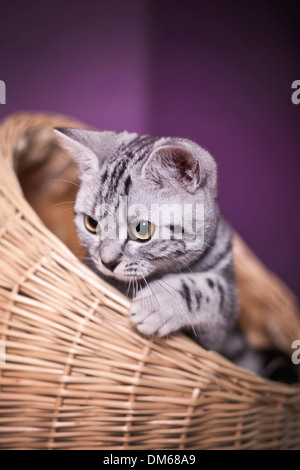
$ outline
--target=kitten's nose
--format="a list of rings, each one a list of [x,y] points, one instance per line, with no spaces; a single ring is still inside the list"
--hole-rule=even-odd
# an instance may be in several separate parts
[[[122,260],[119,258],[115,258],[117,259],[114,259],[110,261],[106,262],[103,260],[102,259],[102,264],[107,268],[113,272],[116,267],[120,262]]]

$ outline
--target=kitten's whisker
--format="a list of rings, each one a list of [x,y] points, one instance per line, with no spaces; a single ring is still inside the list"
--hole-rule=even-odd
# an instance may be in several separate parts
[[[210,245],[203,241],[203,244],[211,248],[212,248],[214,247]]]
[[[145,310],[144,305],[144,296],[143,287],[140,291],[141,296],[142,300],[142,310],[144,311]]]
[[[74,201],[64,201],[57,203],[50,206],[52,208],[54,208],[62,205],[69,204],[67,205],[72,205],[72,206],[74,205]],[[70,207],[69,209],[71,209]]]
[[[141,271],[140,272],[140,273],[142,276],[149,290],[150,290],[156,301],[160,312],[163,317],[166,318],[166,316],[163,310],[160,309],[160,305],[156,296],[150,286],[146,279],[143,275]],[[152,303],[151,305],[151,311],[152,309]]]
[[[181,312],[186,316],[195,335],[196,337],[196,332],[193,325],[189,315],[187,311],[180,308]],[[165,281],[166,280],[161,279],[162,283],[163,282],[174,290],[177,295],[178,295],[178,291],[172,286]],[[179,302],[177,305],[178,306],[180,306]]]
[[[160,281],[156,279],[156,283],[157,281],[161,287],[166,291],[168,292],[168,293],[172,298],[173,301],[173,296],[171,292],[159,282]],[[168,340],[168,336],[167,334],[167,338]],[[165,284],[167,284],[166,281]],[[176,291],[174,288],[173,289]],[[171,285],[170,287],[172,287]]]
[[[174,256],[169,256],[173,259],[180,262],[180,263],[184,265],[184,268],[181,269],[182,272],[182,269],[188,269],[192,274],[193,272],[188,264],[184,261],[179,258],[181,257],[177,257],[173,255]]]
[[[127,289],[125,296],[128,298],[129,293],[131,285],[131,278],[129,278],[129,281]]]
[[[79,184],[78,184],[74,182],[69,180],[56,178],[51,178],[53,179],[48,180],[52,182],[56,181],[59,182],[63,182],[71,184],[77,187],[78,188],[80,187]]]
[[[150,308],[152,311],[152,297],[154,297],[156,301],[158,306],[159,306],[159,303],[154,293],[146,279],[143,274],[140,268],[139,267],[139,272],[143,279],[145,283],[145,284],[148,289],[150,293],[150,296],[148,297],[150,301]]]
[[[171,297],[173,297],[172,293],[165,287],[159,282],[160,281],[156,279],[155,281],[158,282],[161,287],[169,293]]]
[[[134,296],[136,297],[138,290],[138,282],[136,278],[135,279],[135,285],[134,290],[135,288]]]

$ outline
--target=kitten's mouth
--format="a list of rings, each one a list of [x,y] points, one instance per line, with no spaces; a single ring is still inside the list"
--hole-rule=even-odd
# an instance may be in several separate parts
[[[130,281],[142,280],[143,278],[144,277],[137,273],[128,273],[124,272],[126,273],[111,273],[116,279],[125,281],[129,282]]]
[[[99,272],[100,271],[104,276],[114,278],[118,280],[127,282],[132,281],[143,280],[146,276],[142,273],[135,269],[126,269],[126,267],[122,269],[119,265],[113,270],[111,270],[106,267],[101,263],[97,262],[94,260],[95,265]],[[123,270],[120,272],[118,272],[118,268]]]
[[[110,277],[122,282],[128,283],[132,282],[141,281],[146,278],[142,276],[137,274],[137,273],[132,274],[124,273],[123,274],[119,273],[114,273],[110,272],[109,275]],[[105,273],[106,277],[108,274]]]

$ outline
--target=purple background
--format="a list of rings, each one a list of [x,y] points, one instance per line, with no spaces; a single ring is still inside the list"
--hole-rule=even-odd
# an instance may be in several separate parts
[[[7,105],[0,105],[0,119],[13,112],[23,110],[54,111],[70,115],[100,128],[185,136],[196,140],[213,154],[219,164],[220,186],[220,204],[227,218],[268,267],[274,270],[300,297],[300,228],[298,207],[300,192],[300,107],[291,102],[291,83],[300,78],[300,4],[298,0],[272,1],[159,1],[155,0],[111,1],[64,1],[40,2],[33,0],[21,3],[12,0],[1,6],[0,33],[0,79],[5,81],[7,88]]]

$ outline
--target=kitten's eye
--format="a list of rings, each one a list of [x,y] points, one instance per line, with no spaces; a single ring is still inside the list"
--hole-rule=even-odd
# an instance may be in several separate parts
[[[128,229],[130,238],[135,240],[142,241],[146,241],[150,239],[154,232],[154,225],[150,223],[152,222],[146,221],[136,221],[129,224]]]
[[[84,217],[84,224],[87,230],[92,233],[95,234],[98,232],[98,222],[91,217],[85,214]]]

